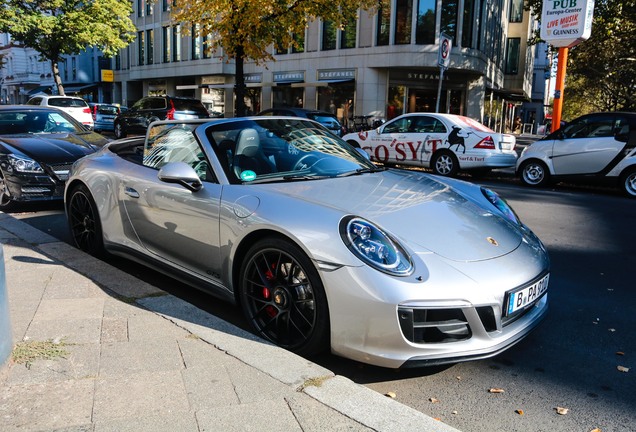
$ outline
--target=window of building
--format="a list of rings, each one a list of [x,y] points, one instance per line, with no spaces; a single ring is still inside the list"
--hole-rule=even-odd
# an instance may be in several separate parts
[[[356,48],[357,30],[357,19],[353,19],[348,23],[346,24],[344,28],[340,33],[340,48],[343,49]]]
[[[115,56],[115,70],[121,70],[121,55],[119,51]]]
[[[191,60],[200,60],[201,56],[202,43],[201,38],[198,34],[198,25],[192,25],[191,35],[192,33],[191,48]]]
[[[146,0],[146,15],[148,16],[152,16],[153,14],[154,2],[151,0]]]
[[[162,29],[162,35],[163,53],[162,58],[164,63],[167,63],[171,61],[171,26],[163,26]]]
[[[391,9],[389,3],[388,7],[381,7],[378,12],[377,17],[376,46],[384,46],[389,44],[390,32],[390,23]]]
[[[521,39],[519,38],[508,38],[507,41],[506,53],[505,72],[507,74],[517,74],[519,70],[520,47]]]
[[[169,10],[169,0],[162,0],[162,11],[165,12]]]
[[[323,51],[336,49],[336,38],[337,28],[332,21],[324,21],[322,27],[322,49]]]
[[[76,81],[77,79],[77,61],[76,57],[72,57],[71,59],[72,67],[71,69],[72,73],[72,81]]]
[[[510,0],[510,14],[509,21],[515,23],[519,23],[523,21],[523,6],[524,0]]]
[[[144,31],[139,31],[137,35],[138,49],[138,65],[144,65],[145,63],[145,35]]]
[[[464,0],[463,22],[462,31],[462,47],[473,48],[473,31],[476,21],[477,23],[476,14],[476,0]]]
[[[154,31],[155,30],[151,29],[146,31],[147,55],[147,64],[150,64],[149,65],[154,63]]]
[[[456,45],[457,24],[458,16],[458,0],[442,0],[440,31],[446,34],[454,41],[453,45]]]
[[[396,0],[395,30],[394,39],[394,44],[411,44],[412,15],[413,11],[413,0]]]
[[[142,17],[144,16],[145,8],[145,0],[137,0],[137,17]]]
[[[305,34],[304,32],[302,33],[295,33],[293,36],[295,43],[296,44],[292,46],[292,53],[303,53],[305,50]]]
[[[419,0],[418,3],[416,30],[416,44],[434,44],[435,40],[436,4],[437,4],[436,0]]]
[[[212,43],[212,36],[213,35],[209,34],[203,37],[202,54],[202,58],[206,59],[211,58],[211,53],[212,53],[211,49]]]
[[[173,50],[172,54],[172,61],[176,62],[181,61],[181,36],[180,25],[175,25],[172,29],[172,46]]]

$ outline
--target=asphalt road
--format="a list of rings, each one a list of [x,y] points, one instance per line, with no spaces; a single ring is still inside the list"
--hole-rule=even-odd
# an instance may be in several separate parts
[[[632,271],[636,263],[636,231],[633,224],[636,219],[636,201],[623,198],[614,190],[560,186],[539,191],[521,187],[511,177],[503,176],[482,181],[506,198],[526,224],[532,228],[548,247],[552,262],[552,273],[549,291],[550,311],[544,323],[522,342],[495,358],[434,368],[398,370],[377,368],[329,355],[313,360],[336,372],[383,394],[394,393],[397,400],[464,431],[591,431],[597,428],[604,431],[636,431],[636,287]],[[129,262],[112,258],[110,262],[240,326],[246,327],[239,311],[178,283]],[[13,215],[63,240],[69,241],[62,210],[60,206],[37,211],[30,209]],[[504,392],[490,393],[495,388]]]

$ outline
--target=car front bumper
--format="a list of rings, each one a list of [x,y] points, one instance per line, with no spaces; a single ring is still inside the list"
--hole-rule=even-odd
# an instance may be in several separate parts
[[[528,259],[527,254],[517,250],[503,257],[484,262],[464,263],[450,262],[430,254],[422,257],[426,265],[417,269],[415,274],[407,278],[390,277],[367,267],[343,267],[334,271],[322,273],[330,309],[332,352],[354,360],[379,366],[393,368],[452,363],[494,356],[518,342],[540,323],[547,313],[548,306],[547,293],[518,313],[507,318],[502,315],[507,292],[530,284],[547,274],[549,263],[547,258]],[[409,326],[434,326],[432,336],[414,339],[409,336]],[[404,319],[411,321],[405,326]]]
[[[5,186],[8,188],[12,201],[17,202],[60,200],[63,198],[65,183],[62,181],[55,180],[45,174],[36,175],[28,174],[9,174],[5,173]]]

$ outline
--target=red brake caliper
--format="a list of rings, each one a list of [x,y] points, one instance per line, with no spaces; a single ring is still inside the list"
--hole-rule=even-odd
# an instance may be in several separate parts
[[[265,311],[268,315],[270,318],[274,318],[277,314],[278,313],[276,308],[272,305],[269,305],[265,307]],[[273,270],[268,269],[265,274],[266,280],[270,281],[274,279],[274,275],[272,271]],[[263,287],[263,297],[266,299],[270,299],[271,295],[270,291],[267,287]],[[274,265],[272,265],[273,269]]]

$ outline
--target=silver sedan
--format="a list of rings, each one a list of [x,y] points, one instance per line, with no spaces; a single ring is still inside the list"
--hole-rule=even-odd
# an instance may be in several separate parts
[[[224,299],[239,304],[257,335],[307,357],[329,348],[333,353],[367,363],[393,368],[456,362],[493,356],[515,344],[530,332],[546,314],[550,258],[541,242],[494,192],[470,183],[420,172],[377,167],[366,156],[312,120],[287,117],[256,117],[248,118],[152,123],[145,139],[118,140],[74,164],[65,192],[65,208],[76,246],[96,256],[106,252],[134,258]]]

